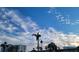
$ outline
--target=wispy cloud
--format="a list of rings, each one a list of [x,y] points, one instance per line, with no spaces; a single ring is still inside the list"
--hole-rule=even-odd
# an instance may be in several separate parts
[[[79,20],[75,19],[73,22],[72,19],[69,17],[72,15],[67,14],[63,15],[63,13],[61,13],[58,9],[54,7],[53,9],[53,7],[49,9],[48,13],[56,17],[56,18],[60,23],[70,25],[75,25],[79,24]]]

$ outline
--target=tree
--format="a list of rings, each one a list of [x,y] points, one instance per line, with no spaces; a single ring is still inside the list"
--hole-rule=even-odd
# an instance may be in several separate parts
[[[5,43],[1,44],[2,50],[2,52],[6,52],[7,50],[8,45],[7,42],[3,42]]]
[[[79,46],[75,49],[77,49],[77,52],[79,52]]]
[[[52,42],[48,44],[48,51],[52,52],[53,51],[57,51],[57,46],[55,45],[56,44]]]
[[[33,48],[32,52],[36,52],[35,48]]]
[[[37,42],[37,48],[39,52],[39,37],[41,37],[41,34],[40,36],[39,31],[37,34],[33,34],[34,37],[35,35]]]
[[[48,46],[45,46],[45,50],[48,51]]]

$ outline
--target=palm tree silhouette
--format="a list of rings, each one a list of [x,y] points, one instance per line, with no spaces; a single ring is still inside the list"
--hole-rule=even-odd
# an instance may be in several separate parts
[[[39,52],[39,37],[41,37],[41,34],[40,36],[39,31],[37,34],[33,34],[34,37],[35,35],[37,42],[37,48]]]

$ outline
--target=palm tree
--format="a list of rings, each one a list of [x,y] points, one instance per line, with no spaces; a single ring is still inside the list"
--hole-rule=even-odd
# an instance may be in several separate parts
[[[34,37],[35,35],[37,42],[37,48],[39,52],[39,37],[41,37],[41,34],[40,36],[39,31],[37,34],[33,34]]]

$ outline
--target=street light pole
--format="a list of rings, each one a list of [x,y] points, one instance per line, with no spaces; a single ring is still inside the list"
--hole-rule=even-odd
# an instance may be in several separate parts
[[[41,45],[41,52],[43,48],[42,49],[42,45],[43,41],[42,40],[40,41]]]
[[[43,41],[41,39],[40,44],[41,42],[41,48],[42,46]]]

